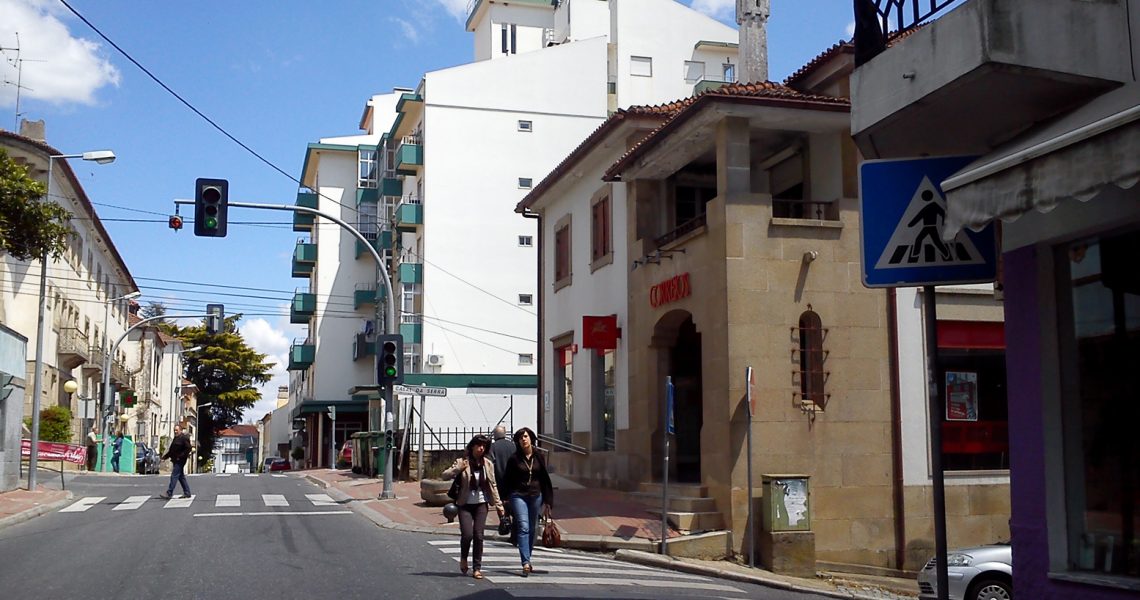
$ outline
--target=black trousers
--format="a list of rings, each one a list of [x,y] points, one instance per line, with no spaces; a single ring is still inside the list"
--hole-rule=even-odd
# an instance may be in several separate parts
[[[475,570],[480,570],[484,544],[484,532],[488,511],[488,503],[481,503],[477,504],[467,504],[460,506],[459,518],[461,531],[461,559],[466,561],[473,541],[474,549],[471,567]]]

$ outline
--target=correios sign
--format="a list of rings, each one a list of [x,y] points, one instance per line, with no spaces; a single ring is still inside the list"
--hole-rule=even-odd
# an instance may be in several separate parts
[[[649,296],[651,307],[656,308],[662,305],[682,299],[691,295],[691,290],[690,277],[688,272],[674,276],[651,287]]]

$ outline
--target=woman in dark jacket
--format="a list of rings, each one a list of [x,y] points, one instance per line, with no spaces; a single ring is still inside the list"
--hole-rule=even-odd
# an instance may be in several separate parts
[[[465,574],[468,568],[468,556],[470,548],[474,540],[473,565],[473,578],[483,579],[481,568],[483,551],[484,533],[489,505],[495,508],[502,519],[504,509],[500,499],[493,464],[485,456],[492,442],[486,435],[475,435],[466,446],[466,457],[457,459],[453,465],[442,473],[443,479],[460,478],[460,488],[455,503],[459,508],[459,516],[461,532],[461,547],[460,570]]]
[[[553,502],[553,488],[545,462],[535,445],[536,437],[531,429],[524,427],[516,432],[513,437],[516,445],[516,452],[507,463],[504,478],[503,488],[508,496],[514,520],[524,578],[532,571],[531,556],[536,537],[536,528],[540,507],[544,515],[549,518]]]

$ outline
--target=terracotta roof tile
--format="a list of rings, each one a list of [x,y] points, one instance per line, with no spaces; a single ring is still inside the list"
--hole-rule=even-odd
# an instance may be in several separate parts
[[[854,54],[854,45],[852,41],[845,41],[841,40],[817,56],[784,80],[784,85],[792,86],[800,82],[816,69],[840,54],[845,53]]]

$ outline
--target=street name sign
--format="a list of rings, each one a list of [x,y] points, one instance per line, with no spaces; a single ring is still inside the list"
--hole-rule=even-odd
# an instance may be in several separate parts
[[[869,288],[992,282],[996,279],[997,251],[995,227],[992,223],[980,232],[962,230],[954,240],[944,241],[941,236],[946,210],[946,200],[938,184],[973,161],[975,157],[938,157],[896,160],[874,160],[865,162],[860,166],[861,255],[863,282]]]
[[[447,397],[447,389],[442,387],[434,387],[396,384],[393,389],[395,393],[418,395],[437,397]]]

